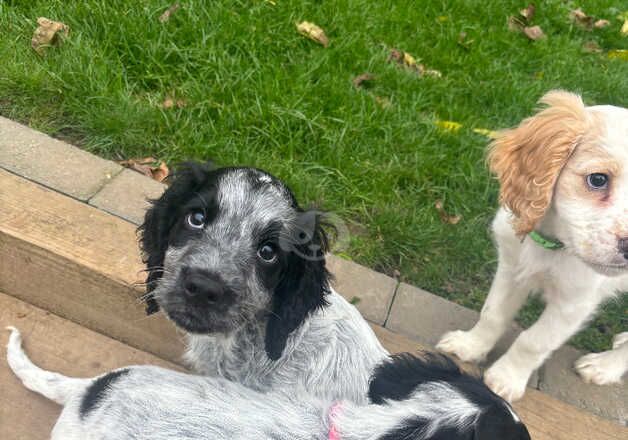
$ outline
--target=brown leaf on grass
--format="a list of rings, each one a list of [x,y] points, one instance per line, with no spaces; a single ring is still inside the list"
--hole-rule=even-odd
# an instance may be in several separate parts
[[[329,40],[322,29],[317,25],[310,22],[304,21],[296,25],[298,32],[310,39],[322,45],[326,48],[329,44]]]
[[[373,74],[366,72],[354,78],[352,82],[356,88],[359,88],[364,86],[368,84],[365,84],[372,81],[376,78]]]
[[[69,32],[69,27],[63,23],[54,21],[40,16],[37,20],[38,26],[34,31],[31,43],[32,48],[40,55],[44,55],[46,48],[56,44],[60,44],[63,38],[68,36]]]
[[[580,7],[570,12],[570,17],[572,21],[581,27],[586,29],[591,30],[594,24],[594,18],[586,14]]]
[[[440,71],[433,69],[428,69],[425,65],[418,63],[414,57],[410,54],[406,52],[398,50],[393,48],[390,52],[388,59],[389,62],[395,62],[399,65],[407,69],[412,71],[420,76],[429,76],[438,78],[442,77],[442,73]]]
[[[524,26],[525,28],[525,23],[520,19],[517,17],[513,16],[509,16],[508,19],[508,27],[509,31],[514,32],[523,32]]]
[[[542,30],[540,26],[536,25],[538,26],[524,27],[523,32],[530,40],[537,41],[546,38],[546,36]]]
[[[176,106],[178,108],[182,108],[186,106],[186,101],[182,99],[176,99],[176,100],[172,97],[168,95],[167,95],[161,106],[164,109],[170,109]]]
[[[180,8],[180,4],[177,2],[173,4],[165,11],[165,12],[160,15],[159,20],[162,24],[168,21],[174,12],[175,12]]]
[[[593,25],[594,28],[599,29],[606,27],[609,25],[610,25],[610,21],[605,19],[600,19],[596,21],[595,21]]]
[[[122,166],[131,169],[155,180],[161,183],[169,174],[169,170],[165,162],[159,161],[152,157],[147,157],[143,158],[134,158],[117,162]]]
[[[597,43],[593,41],[590,41],[583,44],[583,51],[589,53],[600,53],[603,51],[601,47]]]
[[[169,169],[164,161],[160,162],[159,166],[155,168],[155,167],[151,168],[152,178],[157,181],[159,182],[163,182],[169,175]]]
[[[527,7],[523,9],[519,12],[522,17],[528,22],[530,22],[534,16],[536,11],[536,6],[532,3],[530,3]]]
[[[450,215],[445,211],[444,206],[442,200],[438,199],[435,203],[435,207],[439,215],[442,222],[444,223],[448,223],[453,225],[457,224],[461,220],[461,216],[457,215]]]

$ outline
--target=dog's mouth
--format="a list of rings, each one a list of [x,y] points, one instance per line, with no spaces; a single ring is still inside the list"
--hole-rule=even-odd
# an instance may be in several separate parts
[[[597,272],[606,275],[617,275],[622,274],[628,271],[628,263],[624,264],[604,264],[594,263],[587,260],[587,264],[593,268]]]
[[[202,334],[204,335],[214,333],[228,332],[231,329],[227,322],[219,320],[212,320],[205,318],[201,318],[188,312],[163,309],[168,318],[178,327],[189,333],[196,334]]]

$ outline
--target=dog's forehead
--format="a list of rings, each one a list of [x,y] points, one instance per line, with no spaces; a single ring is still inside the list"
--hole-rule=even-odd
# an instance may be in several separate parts
[[[222,175],[217,185],[217,198],[220,211],[225,214],[243,216],[268,217],[269,220],[277,218],[289,218],[293,216],[295,211],[295,202],[290,191],[282,182],[263,171],[251,168],[232,169]]]
[[[606,142],[617,148],[628,155],[628,109],[607,105],[602,105],[598,106],[589,107],[589,111],[601,117],[604,125],[603,129]]]

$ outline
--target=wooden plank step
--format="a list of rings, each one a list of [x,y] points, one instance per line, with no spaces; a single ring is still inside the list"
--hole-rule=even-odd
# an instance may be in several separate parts
[[[182,369],[176,365],[97,333],[0,292],[0,439],[13,440],[43,439],[48,438],[61,409],[58,405],[37,394],[26,389],[10,370],[6,360],[6,348],[9,332],[4,330],[9,324],[17,327],[23,334],[25,348],[30,358],[41,367],[76,377],[90,377],[120,367],[133,364],[148,364],[159,365],[167,368]]]
[[[178,362],[182,348],[181,337],[161,315],[145,318],[142,305],[136,300],[142,292],[128,285],[141,279],[141,265],[134,226],[120,219],[4,171],[0,170],[0,279],[0,290],[98,332],[167,360]],[[522,402],[517,406],[537,440],[582,440],[591,438],[592,431],[599,440],[628,438],[628,429],[591,415],[534,390],[529,390]],[[386,329],[375,327],[377,335],[391,351],[415,351],[417,344]]]
[[[0,169],[0,290],[135,347],[176,362],[182,351],[182,345],[172,326],[160,315],[146,316],[138,298],[143,294],[143,289],[134,288],[133,284],[144,280],[143,269],[137,244],[135,226],[114,216]]]

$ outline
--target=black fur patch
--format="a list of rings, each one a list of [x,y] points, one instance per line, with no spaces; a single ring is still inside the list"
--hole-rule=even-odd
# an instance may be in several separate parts
[[[417,357],[408,353],[392,355],[375,369],[369,387],[369,399],[376,404],[383,404],[386,399],[399,401],[407,399],[419,385],[432,382],[443,382],[455,389],[481,410],[476,422],[464,427],[442,425],[428,437],[419,436],[425,428],[428,421],[417,417],[405,420],[403,425],[391,430],[377,440],[400,440],[420,438],[422,440],[530,440],[529,434],[524,424],[514,418],[507,403],[488,388],[480,379],[462,371],[452,359],[442,354],[429,352]]]
[[[111,372],[104,375],[95,380],[93,384],[88,388],[82,400],[79,412],[81,418],[85,418],[89,412],[96,408],[106,395],[107,389],[117,380],[122,376],[128,373],[129,369],[123,369]]]
[[[439,381],[451,383],[455,381],[475,385],[483,386],[477,379],[462,373],[458,366],[449,357],[435,353],[425,353],[419,357],[406,353],[392,355],[386,360],[377,366],[371,378],[369,389],[369,399],[376,404],[384,404],[384,399],[399,400],[404,400],[411,394],[418,385],[430,382]]]
[[[295,240],[294,249],[288,253],[279,281],[274,293],[271,313],[266,326],[265,349],[269,358],[275,360],[280,358],[286,345],[288,336],[302,324],[309,315],[318,309],[327,306],[326,295],[330,293],[330,285],[331,275],[326,269],[324,256],[328,249],[327,238],[321,220],[317,217],[313,229],[309,232],[307,241],[302,243]],[[310,255],[311,249],[315,249],[318,254],[310,258],[304,258],[303,255]]]

